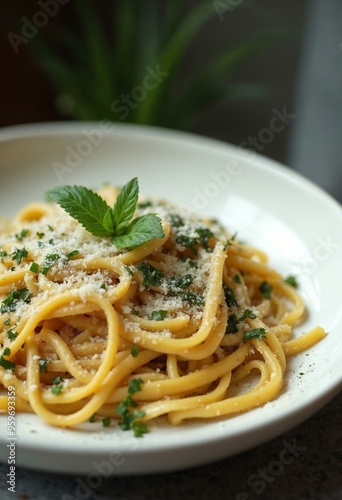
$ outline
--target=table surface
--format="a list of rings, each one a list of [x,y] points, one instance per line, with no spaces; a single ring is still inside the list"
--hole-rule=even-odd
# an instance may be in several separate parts
[[[9,471],[7,464],[0,464],[0,500],[101,500],[138,500],[142,499],[157,500],[191,499],[202,500],[252,500],[256,499],[269,500],[342,500],[342,428],[341,424],[342,392],[322,409],[312,417],[297,427],[273,440],[254,449],[231,458],[197,468],[164,474],[142,476],[99,478],[95,486],[87,476],[72,476],[42,472],[21,468],[16,469],[16,487],[15,494],[7,490],[6,475]]]

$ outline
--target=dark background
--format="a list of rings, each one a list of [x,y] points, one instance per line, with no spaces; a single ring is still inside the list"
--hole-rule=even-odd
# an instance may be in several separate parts
[[[272,115],[272,108],[282,109],[286,105],[289,112],[294,112],[294,99],[306,21],[307,1],[299,0],[276,1],[272,0],[258,0],[257,4],[262,10],[261,17],[269,16],[269,23],[276,23],[289,29],[290,35],[286,40],[277,42],[246,63],[238,72],[238,78],[249,82],[264,83],[269,89],[268,95],[262,100],[239,100],[228,103],[219,103],[204,112],[199,118],[193,130],[207,136],[238,144],[268,125]],[[16,55],[6,35],[10,32],[21,33],[14,25],[24,15],[30,20],[38,8],[36,0],[11,0],[3,3],[1,8],[2,14],[0,56],[4,70],[2,78],[0,126],[5,126],[25,123],[51,121],[65,119],[56,109],[56,97],[46,77],[32,56],[29,45],[21,44]],[[246,38],[257,28],[261,21],[247,9],[237,9],[223,14],[223,21],[216,14],[198,35],[186,55],[182,65],[184,78],[190,73],[195,71],[225,46]],[[277,134],[274,140],[267,147],[263,154],[286,163],[286,151],[292,127],[288,127],[283,133]],[[60,12],[43,27],[38,34],[52,39],[59,23],[65,22],[71,18],[72,3],[60,7]],[[192,0],[185,2],[189,11],[201,2]]]

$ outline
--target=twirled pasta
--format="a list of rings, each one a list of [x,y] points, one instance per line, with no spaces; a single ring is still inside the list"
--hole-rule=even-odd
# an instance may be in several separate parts
[[[88,420],[94,415],[118,419],[118,404],[126,398],[130,380],[140,378],[141,386],[133,398],[139,409],[139,420],[146,421],[163,415],[175,426],[188,419],[206,419],[226,416],[252,409],[276,398],[283,387],[287,357],[310,347],[324,337],[325,331],[320,326],[297,338],[293,328],[305,319],[305,306],[296,289],[285,282],[279,274],[268,266],[266,254],[234,240],[215,221],[198,219],[192,215],[180,213],[170,204],[149,201],[138,208],[140,214],[153,210],[162,218],[164,238],[152,240],[130,251],[119,251],[109,239],[94,237],[54,203],[28,205],[0,231],[0,330],[1,356],[0,377],[3,393],[0,397],[0,411],[7,410],[6,387],[15,386],[18,411],[35,413],[47,422],[60,427],[74,426]],[[115,201],[117,190],[107,187],[100,194],[111,203]]]

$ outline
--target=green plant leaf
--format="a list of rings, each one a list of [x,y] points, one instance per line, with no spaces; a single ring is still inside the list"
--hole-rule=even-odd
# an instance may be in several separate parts
[[[163,238],[164,234],[161,223],[161,220],[154,214],[147,214],[133,220],[123,235],[113,237],[113,241],[119,249],[125,248],[129,249],[133,249],[149,241],[154,238]]]
[[[114,80],[112,81],[109,69],[112,63],[112,57],[105,34],[104,29],[99,18],[97,10],[93,8],[93,3],[88,0],[74,0],[74,4],[83,32],[87,47],[88,56],[91,63],[90,67],[93,69],[97,83],[97,87],[101,88],[101,92],[97,93],[98,97],[110,106],[110,102],[113,96],[116,92]]]
[[[168,41],[158,57],[158,64],[161,71],[170,75],[175,74],[178,65],[191,41],[205,23],[207,21],[216,14],[215,10],[210,2],[203,2],[200,6],[192,10]],[[165,77],[164,81],[159,82],[158,86],[152,91],[148,93],[146,97],[135,110],[134,116],[137,123],[146,123],[149,117],[158,116],[158,110],[162,101],[160,97],[162,94],[162,87],[165,87],[168,77]]]
[[[105,201],[96,193],[86,187],[78,186],[61,186],[48,191],[49,198],[60,205],[66,212],[81,223],[84,228],[96,236],[101,237],[111,236],[113,233],[113,228],[109,231],[109,217],[108,212],[111,212],[111,209]]]

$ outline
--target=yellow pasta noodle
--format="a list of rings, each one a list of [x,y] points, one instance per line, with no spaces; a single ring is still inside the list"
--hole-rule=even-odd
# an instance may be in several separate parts
[[[15,388],[18,411],[35,413],[48,423],[61,427],[74,426],[89,420],[103,419],[104,426],[119,421],[123,429],[136,429],[139,436],[145,429],[137,425],[162,416],[175,426],[190,419],[220,418],[253,409],[275,399],[281,393],[286,375],[287,357],[309,348],[325,336],[324,329],[319,326],[297,338],[293,329],[305,320],[305,305],[297,290],[269,266],[265,252],[240,243],[214,220],[199,218],[164,201],[148,199],[137,204],[136,217],[156,213],[162,222],[163,238],[156,238],[130,249],[118,248],[109,237],[94,236],[56,204],[51,202],[28,205],[0,229],[0,388],[0,411],[7,411],[6,389],[11,386]],[[108,186],[99,193],[110,205],[115,202],[119,190]]]

